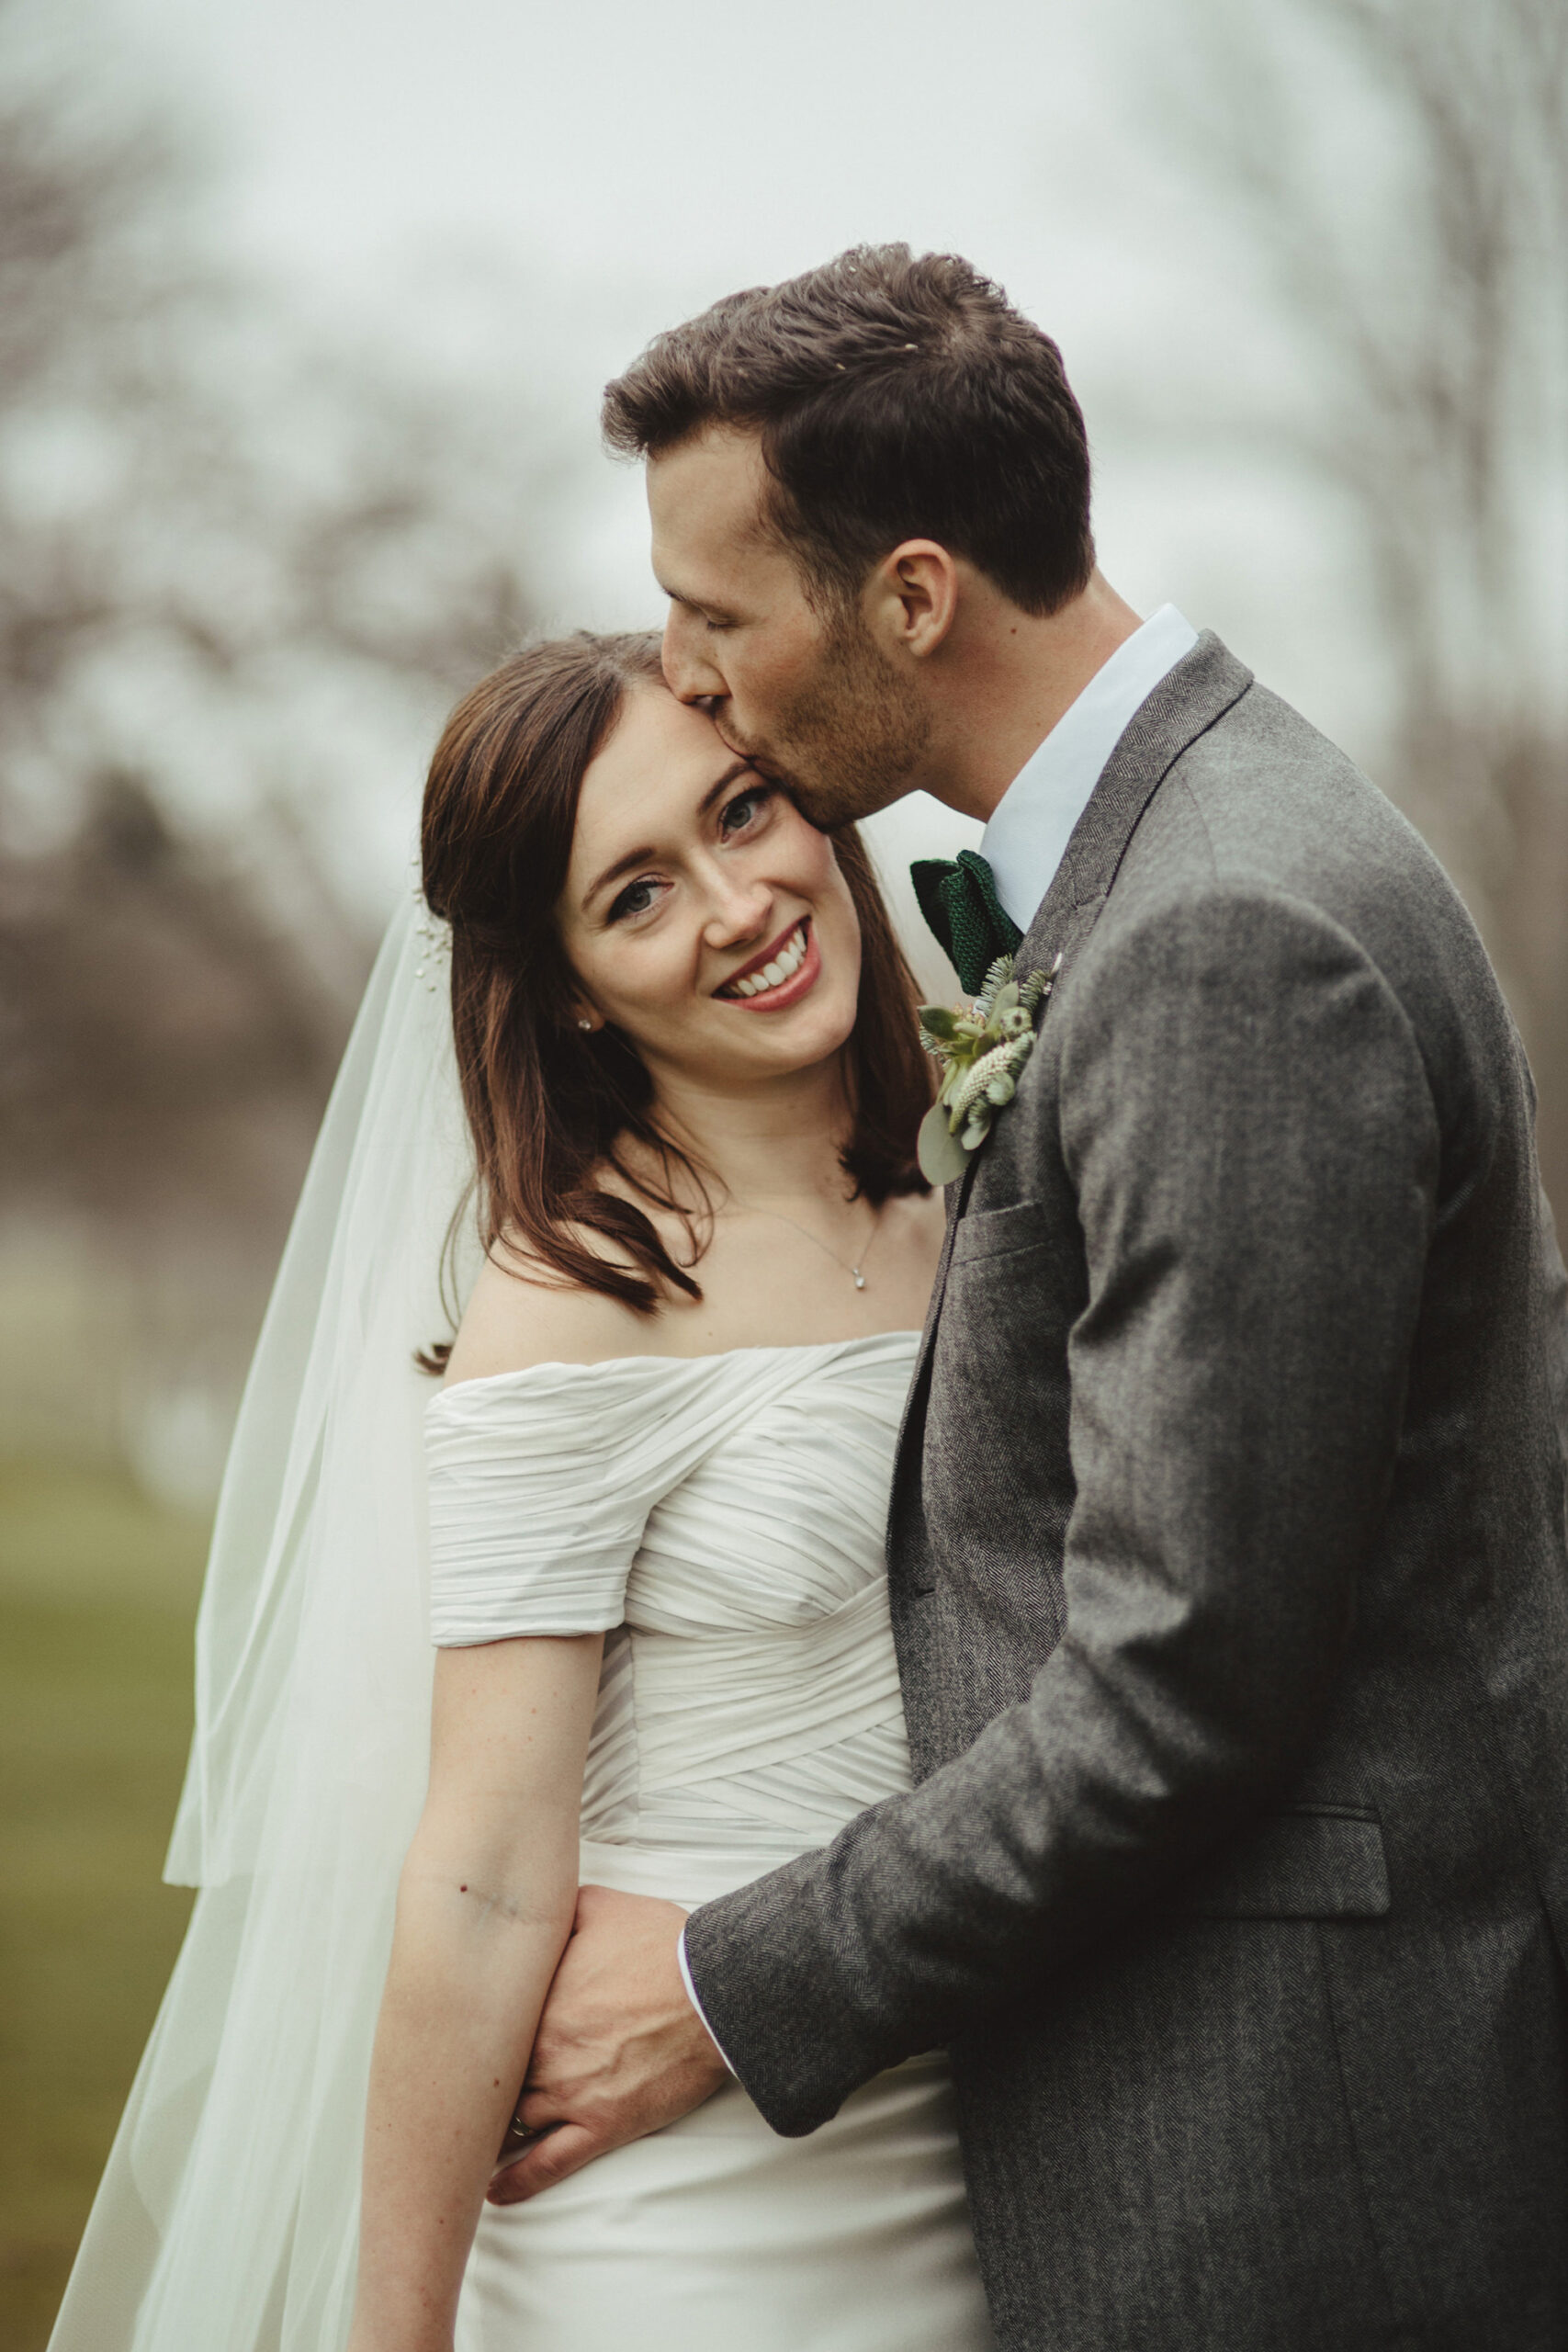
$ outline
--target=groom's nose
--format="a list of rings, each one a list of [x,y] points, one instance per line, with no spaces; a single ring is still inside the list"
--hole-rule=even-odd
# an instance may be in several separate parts
[[[704,626],[699,617],[673,605],[667,616],[662,643],[662,664],[666,681],[672,694],[683,703],[694,704],[726,696],[728,689],[722,673],[714,662],[704,639]]]

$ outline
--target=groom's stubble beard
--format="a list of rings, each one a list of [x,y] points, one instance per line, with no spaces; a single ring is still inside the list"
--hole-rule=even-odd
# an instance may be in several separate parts
[[[818,664],[775,713],[767,740],[739,741],[722,715],[718,730],[740,755],[754,755],[764,772],[778,778],[811,822],[826,831],[871,814],[898,797],[930,745],[931,719],[872,639],[855,608],[838,605],[829,616]]]

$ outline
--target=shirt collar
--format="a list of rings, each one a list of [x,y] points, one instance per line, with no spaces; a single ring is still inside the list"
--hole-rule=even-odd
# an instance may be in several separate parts
[[[1140,706],[1175,665],[1198,643],[1197,633],[1174,605],[1167,603],[1146,620],[1106,662],[1042,742],[998,802],[982,836],[981,852],[991,866],[1000,904],[1021,929],[1027,930],[1060,865],[1068,841],[1117,743]]]

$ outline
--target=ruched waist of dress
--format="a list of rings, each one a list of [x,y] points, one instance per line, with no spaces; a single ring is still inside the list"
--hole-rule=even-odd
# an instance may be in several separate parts
[[[582,1839],[580,1850],[580,1883],[603,1885],[620,1892],[660,1897],[690,1910],[754,1882],[780,1866],[786,1857],[742,1849],[646,1847]]]
[[[722,1633],[705,1627],[699,1639],[638,1628],[632,1636],[633,1682],[640,1785],[645,1792],[699,1783],[716,1776],[761,1770],[834,1745],[902,1715],[897,1668],[889,1628],[886,1578],[878,1577],[830,1612],[794,1624]]]

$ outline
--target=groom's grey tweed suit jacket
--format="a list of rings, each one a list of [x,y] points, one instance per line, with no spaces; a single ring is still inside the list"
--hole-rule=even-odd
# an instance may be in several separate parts
[[[808,2132],[874,2072],[933,2044],[952,2047],[975,2226],[1000,2344],[1019,2352],[1364,2352],[1373,2346],[1556,2352],[1568,2341],[1568,2107],[1561,1951],[1568,1928],[1568,1579],[1561,1424],[1568,1357],[1562,1266],[1538,1185],[1529,1072],[1481,944],[1450,885],[1410,828],[1335,749],[1206,636],[1140,709],[1105,771],[1020,955],[1021,969],[1066,958],[1031,1064],[958,1193],[900,1448],[890,1521],[889,1578],[918,1786],[854,1822],[832,1846],[693,1915],[687,1949],[700,2000],[747,2088],[779,2132]]]

